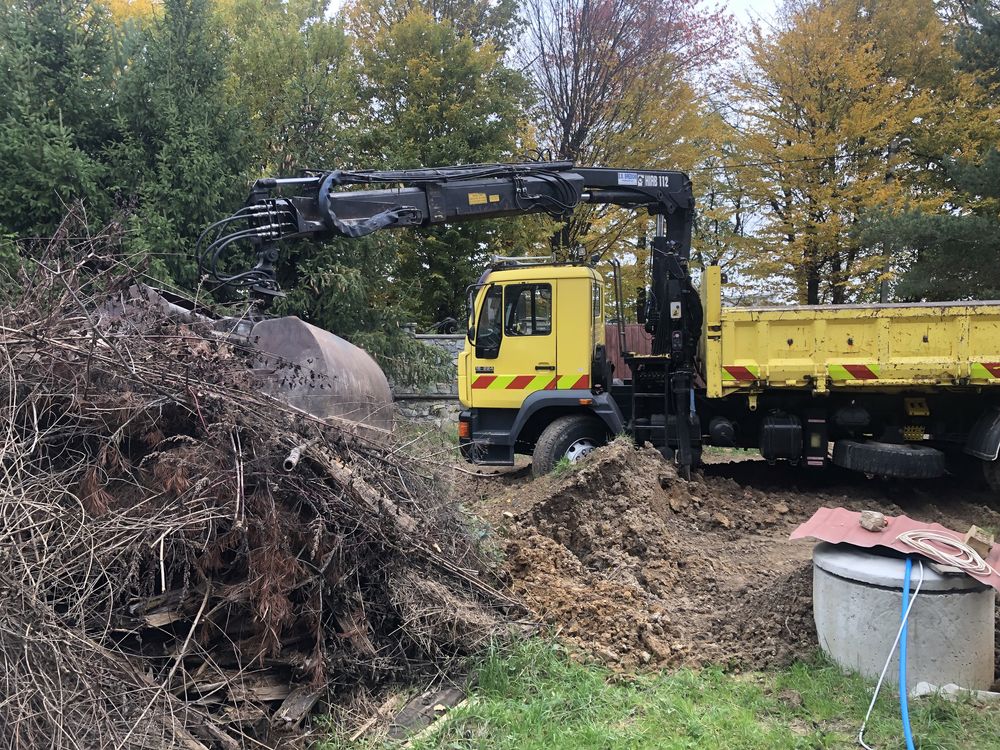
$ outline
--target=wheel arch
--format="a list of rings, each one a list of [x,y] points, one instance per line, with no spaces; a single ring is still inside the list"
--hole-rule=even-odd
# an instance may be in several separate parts
[[[620,410],[608,393],[594,394],[588,390],[567,390],[563,391],[536,392],[526,398],[511,429],[511,435],[516,445],[533,446],[547,425],[561,416],[580,414],[589,414],[604,425],[611,437],[624,431],[624,423]],[[591,404],[581,404],[581,400],[590,400]]]

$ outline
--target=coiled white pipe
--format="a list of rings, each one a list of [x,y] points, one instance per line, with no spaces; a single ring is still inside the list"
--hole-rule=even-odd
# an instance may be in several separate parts
[[[981,575],[992,574],[996,572],[971,546],[946,534],[930,530],[912,530],[898,534],[897,539],[917,552],[937,562],[958,568],[964,572]]]

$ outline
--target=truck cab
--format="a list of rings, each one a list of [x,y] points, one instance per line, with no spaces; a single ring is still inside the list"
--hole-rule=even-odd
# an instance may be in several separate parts
[[[574,460],[624,429],[621,411],[610,396],[611,374],[605,352],[604,282],[594,267],[583,264],[555,264],[546,259],[499,259],[470,291],[470,315],[467,339],[458,360],[458,391],[463,410],[459,418],[459,434],[465,458],[484,465],[511,465],[516,453],[535,453],[539,473],[564,456]],[[546,458],[536,451],[540,443],[551,447],[556,452]]]

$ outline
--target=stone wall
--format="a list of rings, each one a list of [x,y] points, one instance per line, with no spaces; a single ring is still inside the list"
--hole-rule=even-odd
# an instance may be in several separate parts
[[[429,385],[416,390],[411,389],[393,388],[394,404],[397,416],[408,421],[429,422],[443,426],[454,423],[461,408],[458,399],[456,370],[453,368],[451,380]],[[426,345],[437,346],[450,354],[455,362],[463,349],[467,337],[463,334],[417,334],[415,337]]]

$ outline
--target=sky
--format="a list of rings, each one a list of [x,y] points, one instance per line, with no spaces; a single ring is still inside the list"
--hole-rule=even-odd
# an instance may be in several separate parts
[[[736,20],[742,23],[752,20],[761,19],[766,20],[772,18],[775,10],[779,4],[780,0],[729,0],[726,5],[731,13],[735,16]]]

